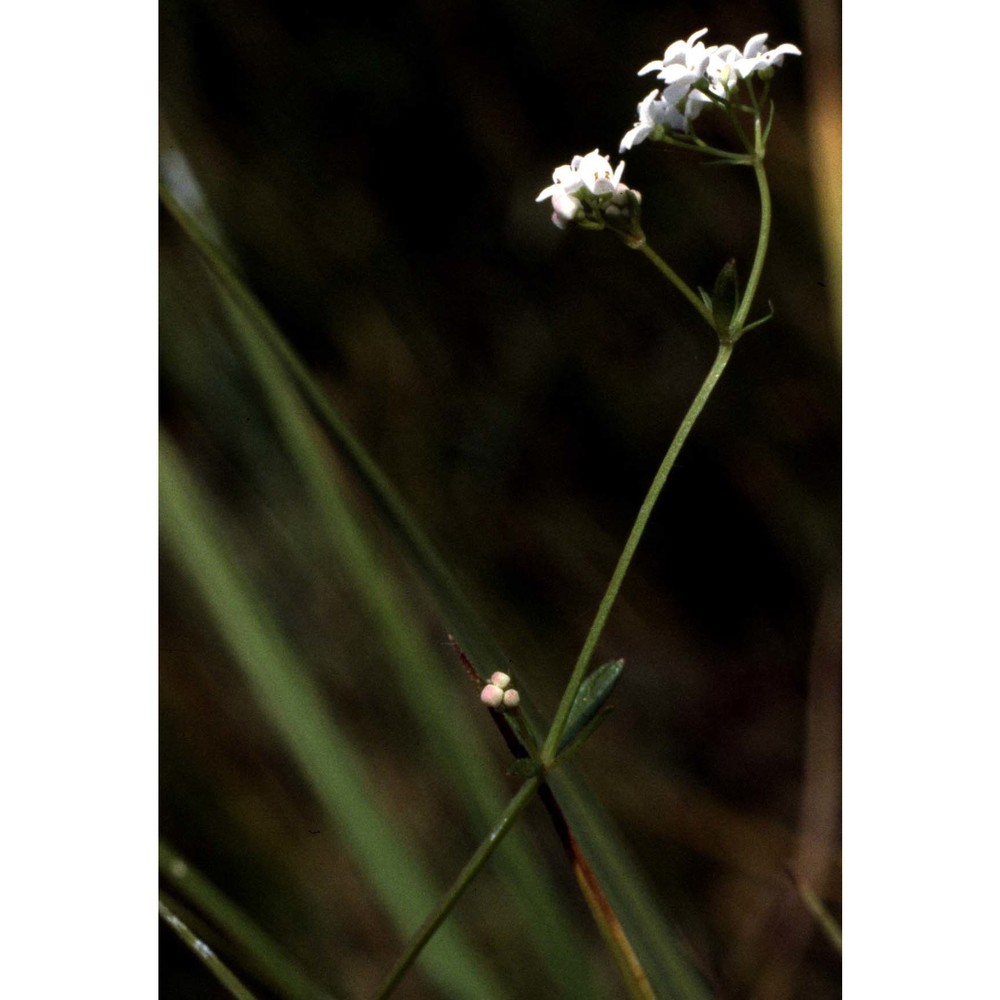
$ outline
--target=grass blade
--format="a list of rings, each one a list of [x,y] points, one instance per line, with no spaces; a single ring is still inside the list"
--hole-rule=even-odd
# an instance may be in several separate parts
[[[435,902],[438,892],[426,873],[394,834],[390,823],[372,802],[364,777],[365,765],[331,717],[321,693],[270,616],[267,609],[238,570],[236,562],[197,487],[184,468],[180,456],[168,438],[160,436],[160,481],[161,525],[166,543],[179,564],[186,569],[258,700],[282,736],[317,797],[405,939]],[[474,953],[454,925],[446,924],[422,958],[423,967],[445,996],[474,1000],[502,997],[504,992],[485,963]]]
[[[311,417],[268,344],[259,337],[236,308],[232,308],[233,331],[261,385],[283,445],[292,456],[307,487],[333,554],[370,616],[377,636],[389,655],[386,662],[397,672],[399,695],[407,701],[443,768],[454,777],[474,828],[487,828],[504,807],[507,797],[488,755],[472,748],[483,749],[483,725],[473,725],[483,709],[472,695],[464,702],[454,696],[454,669],[429,649],[419,621],[411,611],[405,590],[394,578],[368,538],[339,478],[332,456],[319,446]],[[573,1000],[596,998],[586,964],[579,961],[586,947],[536,855],[516,830],[503,847],[503,863],[526,925],[535,929],[529,940],[552,975],[552,987]]]
[[[167,844],[161,841],[159,848],[159,860],[161,873],[174,889],[184,895],[203,916],[243,950],[248,962],[253,962],[258,974],[274,986],[287,1000],[333,1000],[332,995],[309,978],[294,961],[287,956],[276,942],[252,921],[216,887]]]

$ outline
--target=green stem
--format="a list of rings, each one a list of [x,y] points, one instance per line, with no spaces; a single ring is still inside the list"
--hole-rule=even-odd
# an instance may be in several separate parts
[[[459,874],[447,893],[440,901],[418,930],[373,999],[382,1000],[390,995],[438,928],[454,907],[467,887],[513,826],[515,821],[537,791],[542,781],[541,774],[527,779],[509,803],[498,821]]]
[[[682,141],[666,135],[661,141],[677,148],[719,157],[720,159],[729,160],[739,163],[747,163],[747,153],[738,153],[712,146],[693,135],[693,141]]]
[[[720,342],[716,358],[699,391],[687,412],[659,468],[641,507],[585,641],[542,749],[541,760],[545,768],[552,765],[566,725],[570,709],[584,679],[587,668],[654,506],[682,447],[687,437],[723,372],[732,352],[732,344]]]
[[[239,945],[247,957],[246,961],[252,964],[258,977],[267,981],[287,1000],[332,1000],[331,994],[316,984],[281,949],[275,942],[258,927],[218,889],[161,839],[159,847],[159,862],[161,874],[177,892],[185,896],[188,903],[231,941]]]
[[[714,322],[711,314],[699,297],[647,243],[643,243],[638,248],[687,299],[714,331]]]
[[[162,897],[159,902],[160,916],[175,932],[232,996],[240,1000],[256,1000],[255,996],[222,961],[208,945],[193,933]]]
[[[761,219],[757,247],[751,271],[743,297],[730,325],[730,335],[733,343],[741,336],[760,281],[769,241],[772,214],[770,193],[764,166],[764,149],[761,122],[759,114],[755,116],[754,127],[755,150],[752,164],[759,189],[761,206]]]
[[[822,930],[838,953],[842,955],[842,934],[840,926],[815,892],[807,885],[796,880],[797,887],[804,903],[816,920]]]

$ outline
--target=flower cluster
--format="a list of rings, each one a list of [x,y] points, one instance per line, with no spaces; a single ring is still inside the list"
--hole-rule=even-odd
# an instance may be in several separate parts
[[[589,208],[598,210],[610,201],[621,185],[620,180],[625,165],[623,160],[613,171],[608,157],[601,155],[596,149],[585,156],[574,156],[570,164],[557,167],[553,174],[553,183],[544,189],[535,200],[539,201],[552,197],[553,221],[559,228],[566,228],[567,224],[587,216]]]
[[[800,49],[789,42],[770,50],[766,47],[767,33],[757,34],[750,38],[742,49],[730,44],[707,46],[700,40],[707,32],[707,28],[696,32],[687,39],[673,42],[667,48],[662,59],[651,61],[638,72],[642,75],[655,71],[664,87],[650,92],[638,106],[638,121],[621,140],[620,151],[626,151],[655,133],[661,135],[667,129],[677,132],[687,132],[705,104],[728,100],[739,83],[755,74],[767,76],[773,68],[781,65],[785,55],[801,55]]]
[[[510,687],[511,679],[509,675],[499,671],[492,674],[490,682],[482,688],[480,696],[482,702],[491,708],[496,710],[513,709],[519,705],[520,697],[516,689]]]
[[[621,183],[624,161],[612,168],[608,157],[602,155],[596,149],[584,156],[574,156],[570,164],[557,167],[553,174],[553,183],[540,192],[535,201],[539,202],[551,197],[553,224],[564,229],[572,222],[585,228],[598,229],[607,226],[619,232],[627,242],[638,246],[644,239],[639,225],[640,193]]]

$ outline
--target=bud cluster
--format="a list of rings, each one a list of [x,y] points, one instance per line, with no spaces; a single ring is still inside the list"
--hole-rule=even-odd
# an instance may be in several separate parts
[[[513,709],[519,705],[520,696],[517,690],[510,686],[511,682],[510,676],[505,673],[499,671],[492,674],[490,682],[483,687],[480,695],[481,701],[489,707],[496,710]]]

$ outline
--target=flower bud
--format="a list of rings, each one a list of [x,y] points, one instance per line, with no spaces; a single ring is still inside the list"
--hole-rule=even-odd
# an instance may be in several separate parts
[[[504,691],[499,687],[493,684],[488,684],[481,690],[481,701],[489,707],[495,709],[500,708],[504,700]]]
[[[602,214],[607,227],[618,233],[630,248],[640,248],[645,242],[645,236],[640,224],[641,214],[641,193],[620,183],[607,205],[603,209]]]
[[[520,698],[518,691],[514,688],[510,688],[503,693],[502,701],[505,708],[512,709],[516,708],[519,704]]]
[[[509,675],[505,673],[498,671],[493,673],[490,679],[490,683],[501,689],[505,689],[510,685],[511,679]]]

